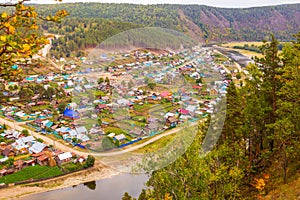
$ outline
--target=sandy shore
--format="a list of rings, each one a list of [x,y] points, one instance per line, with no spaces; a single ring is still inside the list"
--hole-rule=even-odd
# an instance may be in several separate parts
[[[32,194],[45,192],[53,190],[61,189],[62,188],[69,187],[91,181],[108,178],[117,175],[121,173],[113,169],[102,164],[98,164],[91,168],[83,171],[77,172],[56,178],[40,182],[23,185],[9,187],[4,189],[0,189],[0,200],[13,199],[21,199],[26,196]]]

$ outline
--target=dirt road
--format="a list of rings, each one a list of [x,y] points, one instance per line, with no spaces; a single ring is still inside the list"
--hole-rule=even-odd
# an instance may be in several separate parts
[[[77,150],[72,146],[66,146],[69,145],[68,143],[64,144],[54,140],[46,136],[41,134],[34,131],[28,130],[30,135],[31,135],[37,138],[41,138],[44,142],[45,143],[49,145],[55,145],[55,147],[63,151],[68,152],[73,152],[81,156],[87,157],[89,155],[105,157],[106,156],[114,156],[123,154],[134,151],[154,142],[166,136],[171,135],[178,132],[181,128],[179,127],[165,132],[156,136],[145,142],[144,143],[133,146],[129,146],[128,148],[124,149],[120,149],[110,152],[97,153],[89,152],[85,152]],[[0,118],[0,122],[1,124],[5,124],[15,129],[16,130],[21,131],[27,128],[25,128],[19,125],[25,123],[12,122],[6,119],[2,118]],[[200,122],[194,122],[189,125],[189,127],[194,126],[198,124]]]

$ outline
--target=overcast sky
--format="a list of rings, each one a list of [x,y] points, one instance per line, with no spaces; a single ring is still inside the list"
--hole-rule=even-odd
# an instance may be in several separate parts
[[[285,4],[296,3],[300,3],[300,0],[63,0],[64,3],[75,2],[92,2],[113,3],[129,3],[150,4],[164,4],[162,3],[171,4],[196,4],[213,6],[218,7],[253,7],[271,5]],[[37,3],[53,3],[56,1],[52,0],[31,0],[31,2]],[[11,0],[0,0],[0,2],[6,2]]]

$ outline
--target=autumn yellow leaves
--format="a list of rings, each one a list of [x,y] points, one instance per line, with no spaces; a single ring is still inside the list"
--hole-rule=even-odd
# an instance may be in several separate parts
[[[44,17],[36,11],[33,6],[27,6],[22,3],[24,2],[19,2],[14,6],[13,10],[9,10],[1,13],[0,16],[0,73],[2,77],[6,77],[8,79],[13,79],[16,75],[15,70],[11,71],[11,66],[16,63],[22,63],[26,62],[32,58],[44,45],[49,44],[48,36],[43,35],[39,29],[38,23],[41,21],[46,21],[59,22],[63,18],[68,15],[68,12],[64,10],[57,11],[56,15]]]

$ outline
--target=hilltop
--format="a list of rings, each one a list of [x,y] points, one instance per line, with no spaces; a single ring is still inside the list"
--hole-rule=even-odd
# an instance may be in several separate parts
[[[291,39],[293,34],[299,30],[300,24],[300,4],[295,4],[272,6],[249,8],[219,8],[200,5],[146,5],[124,4],[83,3],[71,3],[73,4],[37,5],[38,10],[42,10],[45,14],[54,12],[59,9],[67,9],[70,13],[70,18],[102,18],[133,23],[149,27],[155,26],[173,29],[184,32],[202,42],[206,40],[210,42],[229,41],[259,41],[263,39],[271,33],[274,33],[276,37],[280,40],[286,41]]]

